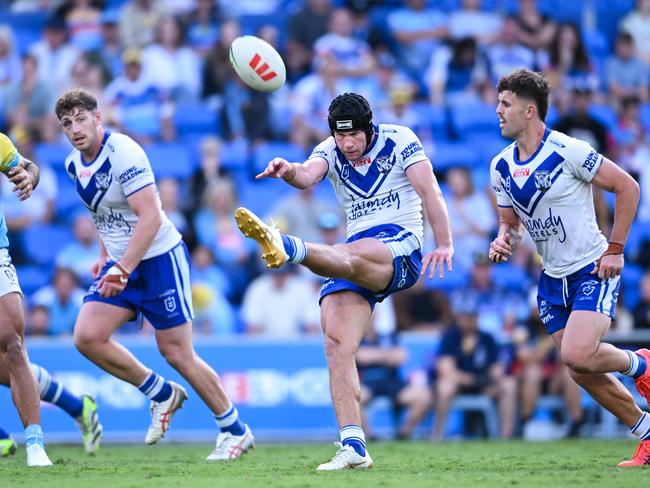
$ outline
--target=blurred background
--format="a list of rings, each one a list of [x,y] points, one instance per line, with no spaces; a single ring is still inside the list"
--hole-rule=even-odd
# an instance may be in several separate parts
[[[532,242],[524,242],[510,263],[494,267],[484,255],[498,228],[493,198],[487,180],[490,159],[510,142],[500,137],[495,112],[497,78],[519,67],[543,70],[554,87],[547,125],[588,142],[633,175],[642,187],[640,207],[626,246],[626,262],[616,316],[608,340],[628,349],[650,344],[650,0],[105,0],[20,0],[0,3],[0,128],[12,138],[22,154],[41,165],[41,183],[30,200],[19,203],[2,178],[0,200],[6,216],[13,258],[25,296],[29,355],[75,391],[97,396],[107,440],[141,440],[148,415],[145,398],[135,389],[104,374],[77,353],[69,338],[99,249],[93,225],[62,166],[70,148],[60,132],[52,108],[61,91],[81,85],[99,98],[106,128],[126,133],[145,147],[156,175],[163,206],[188,243],[193,263],[194,334],[198,352],[222,374],[228,392],[259,439],[327,439],[337,432],[330,401],[317,302],[321,279],[298,267],[264,273],[255,244],[238,233],[232,213],[241,204],[278,223],[282,230],[316,242],[337,243],[345,237],[345,223],[328,182],[301,193],[277,181],[254,181],[253,177],[276,155],[299,162],[329,133],[325,114],[332,97],[347,90],[361,93],[369,99],[377,122],[410,126],[422,140],[448,204],[456,252],[454,270],[443,279],[426,279],[377,306],[370,333],[358,354],[369,433],[378,438],[517,437],[547,439],[569,436],[618,437],[627,431],[569,381],[539,320],[535,300],[539,264]],[[241,83],[228,63],[228,47],[235,36],[254,33],[279,49],[287,68],[287,85],[271,95],[253,91]],[[148,365],[177,382],[179,378],[157,354],[151,330],[137,319],[120,330],[121,339]],[[195,395],[174,421],[171,440],[208,438],[216,431],[208,412]],[[44,407],[44,428],[50,441],[77,439],[76,427],[60,412]],[[613,195],[597,191],[595,201],[600,227],[607,237],[613,222]],[[21,430],[7,390],[0,391],[0,421],[13,432]],[[472,388],[449,388],[449,371],[455,368],[472,379]]]

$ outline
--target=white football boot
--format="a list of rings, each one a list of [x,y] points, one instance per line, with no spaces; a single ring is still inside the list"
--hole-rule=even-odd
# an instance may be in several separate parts
[[[48,457],[44,448],[37,444],[33,444],[26,448],[27,460],[27,465],[30,467],[41,467],[52,466],[52,463]]]
[[[337,452],[329,462],[319,465],[316,471],[330,471],[348,469],[368,469],[373,467],[373,462],[367,450],[366,451],[365,456],[360,456],[351,445],[343,445],[339,442],[334,443],[338,448]]]
[[[153,444],[163,437],[169,428],[171,420],[175,412],[182,407],[183,403],[188,397],[186,390],[180,385],[174,382],[170,381],[168,382],[172,389],[172,394],[167,400],[160,402],[151,401],[150,408],[151,418],[151,422],[146,434],[145,440],[146,444]]]
[[[252,212],[245,208],[241,207],[235,210],[235,219],[240,230],[245,236],[253,239],[260,245],[262,252],[262,257],[266,262],[268,268],[278,268],[285,264],[289,257],[285,251],[280,231],[275,227],[266,224]]]
[[[215,450],[205,459],[209,461],[224,461],[236,459],[244,454],[250,449],[254,449],[254,438],[248,425],[246,425],[244,433],[238,436],[234,435],[229,432],[222,432],[217,436]]]

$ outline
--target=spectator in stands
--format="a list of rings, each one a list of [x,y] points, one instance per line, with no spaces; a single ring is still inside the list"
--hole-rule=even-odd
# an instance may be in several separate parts
[[[101,35],[102,37],[100,45],[91,53],[92,58],[101,61],[104,68],[108,73],[107,81],[108,83],[123,73],[124,68],[122,58],[123,48],[119,34],[119,13],[115,10],[108,10],[102,13],[101,19]]]
[[[571,421],[567,431],[567,437],[577,437],[581,426],[584,424],[584,411],[581,403],[582,393],[577,384],[571,379],[568,369],[561,360],[554,346],[553,340],[546,332],[540,318],[534,293],[530,309],[531,314],[526,324],[517,328],[513,333],[513,341],[516,353],[515,372],[520,382],[521,400],[520,414],[525,435],[526,429],[526,424],[533,418],[539,398],[542,394],[563,395]]]
[[[47,22],[44,27],[42,39],[30,46],[29,52],[36,57],[40,79],[49,84],[52,91],[58,93],[69,87],[72,81],[72,68],[82,52],[68,42],[65,21],[59,17],[53,16]]]
[[[589,109],[593,98],[592,87],[587,83],[578,83],[572,89],[571,106],[565,115],[563,115],[557,123],[555,129],[572,137],[586,141],[599,152],[604,154],[610,152],[611,146],[606,127],[597,119],[590,114]]]
[[[430,91],[430,97],[433,104],[452,106],[480,103],[482,87],[489,81],[489,68],[483,50],[479,49],[475,40],[469,36],[452,42],[450,47],[441,47],[433,54],[427,75]]]
[[[615,46],[615,55],[608,58],[606,62],[606,78],[608,91],[614,102],[618,104],[623,97],[630,96],[636,96],[642,101],[648,101],[650,78],[650,70],[649,65],[645,64],[640,58],[635,55],[634,40],[630,33],[623,31],[618,34]]]
[[[124,74],[116,78],[106,89],[104,93],[104,98],[106,106],[106,120],[109,125],[115,127],[121,132],[125,133],[140,143],[144,144],[161,139],[166,141],[175,140],[175,134],[172,121],[173,106],[167,94],[161,91],[150,81],[143,76],[141,52],[135,49],[126,49],[123,55],[125,70]]]
[[[95,57],[84,52],[77,60],[74,64],[72,70],[72,86],[83,88],[93,93],[103,93],[110,79],[110,75],[101,61]]]
[[[212,46],[218,41],[219,35],[219,23],[220,15],[219,10],[216,4],[213,0],[197,0],[192,11],[182,18],[186,31],[187,45],[203,58],[206,56]]]
[[[518,34],[518,39],[520,43],[533,50],[547,51],[557,31],[557,24],[553,19],[541,13],[538,8],[536,0],[519,0],[519,12],[516,14],[515,19],[519,27]]]
[[[635,96],[626,96],[621,99],[617,120],[616,127],[614,131],[616,146],[616,151],[617,163],[627,171],[636,176],[640,175],[644,171],[647,166],[647,161],[640,160],[638,156],[639,150],[643,155],[643,148],[647,141],[647,137],[646,132],[640,117],[640,100]]]
[[[246,333],[250,335],[262,335],[272,337],[296,337],[303,334],[316,334],[320,331],[318,308],[318,292],[310,286],[309,279],[298,274],[290,267],[283,267],[265,273],[256,278],[246,290],[242,304],[241,312],[245,325]]]
[[[364,86],[370,83],[369,79],[376,62],[370,47],[365,40],[360,40],[353,37],[353,30],[354,26],[352,13],[348,9],[338,8],[333,11],[330,19],[328,33],[316,40],[314,50],[315,63],[327,63],[331,69],[335,71],[336,75],[343,77],[358,91],[364,91]]]
[[[646,271],[641,280],[640,285],[640,300],[633,311],[634,321],[634,329],[650,329],[650,272]]]
[[[201,93],[201,59],[192,49],[184,45],[184,33],[183,28],[179,20],[173,17],[162,17],[156,27],[155,42],[145,48],[142,53],[143,69],[143,75],[145,79],[150,80],[163,92],[168,93],[174,101],[197,101]]]
[[[5,92],[4,106],[8,127],[14,127],[18,126],[29,132],[33,132],[38,139],[52,140],[56,131],[56,120],[52,118],[51,111],[53,96],[49,85],[39,78],[38,73],[37,59],[32,54],[24,54],[22,61],[22,77],[18,80],[14,80]]]
[[[387,22],[390,33],[397,43],[397,53],[399,61],[415,79],[420,79],[428,63],[432,53],[447,39],[449,33],[447,25],[447,16],[439,10],[428,7],[426,0],[406,0],[404,6],[393,11],[388,15]]]
[[[154,42],[155,38],[155,29],[162,17],[167,14],[165,5],[163,0],[134,0],[124,3],[120,11],[119,28],[122,47],[142,48]]]
[[[502,28],[502,19],[496,12],[481,11],[481,0],[462,0],[461,5],[461,9],[455,10],[450,14],[448,25],[451,38],[456,40],[468,37],[473,37],[480,45],[489,44],[498,39]]]
[[[430,128],[426,124],[422,124],[419,114],[412,107],[412,103],[416,95],[415,88],[411,83],[406,82],[404,83],[395,83],[390,86],[388,90],[388,105],[382,108],[377,110],[377,119],[383,121],[381,123],[402,125],[408,127],[413,130],[424,144],[432,139]]]
[[[60,16],[65,22],[69,35],[70,43],[76,47],[83,51],[88,51],[98,48],[102,42],[101,31],[101,12],[104,2],[101,0],[66,0],[55,10],[55,15]]]
[[[203,65],[202,76],[202,98],[207,99],[216,99],[218,105],[220,104],[227,82],[236,76],[233,71],[229,63],[229,47],[233,40],[241,35],[241,31],[240,24],[234,20],[225,20],[220,27],[220,34],[218,40],[212,47],[208,53]]]
[[[162,208],[179,232],[183,235],[183,239],[191,249],[194,240],[192,236],[192,230],[187,220],[180,207],[180,194],[181,190],[179,181],[174,178],[166,177],[168,178],[160,178],[157,182],[158,190],[160,197]]]
[[[338,212],[334,210],[330,210],[322,213],[318,218],[318,226],[320,233],[320,238],[319,238],[313,242],[317,242],[329,245],[334,245],[343,242],[344,238],[344,230],[342,224],[342,219]]]
[[[59,251],[55,259],[56,267],[69,269],[73,271],[79,279],[82,286],[86,288],[91,285],[94,279],[91,273],[91,268],[100,254],[100,248],[95,226],[90,216],[85,212],[79,214],[75,217],[73,227],[74,237],[74,241],[67,244]]]
[[[453,222],[452,231],[455,249],[457,253],[456,266],[466,273],[473,267],[475,256],[483,251],[489,244],[490,233],[497,227],[496,215],[485,192],[476,192],[474,189],[471,174],[468,169],[461,167],[455,167],[446,172],[446,182],[451,192],[451,198],[446,199],[451,222]]]
[[[515,378],[506,374],[498,359],[499,351],[496,341],[492,335],[479,329],[477,312],[470,300],[466,300],[455,312],[455,325],[443,334],[438,352],[436,364],[434,393],[436,417],[432,437],[435,441],[444,439],[447,416],[455,397],[459,394],[481,394],[493,397],[498,402],[500,422],[500,434],[504,440],[513,436],[515,421],[517,388]]]
[[[361,404],[363,411],[372,400],[378,397],[386,397],[391,401],[397,425],[400,411],[404,407],[407,411],[405,421],[396,428],[395,437],[399,439],[408,439],[417,425],[421,422],[431,405],[431,393],[427,386],[405,381],[400,369],[407,360],[408,354],[406,349],[400,345],[396,328],[396,323],[391,301],[392,296],[375,307],[368,330],[357,351],[356,360],[361,386]],[[367,437],[373,437],[372,428],[364,411],[363,428]]]
[[[535,52],[524,45],[519,43],[519,27],[514,17],[506,17],[503,21],[500,34],[493,45],[486,47],[492,80],[496,83],[500,78],[519,68],[533,69],[536,65],[536,59]]]
[[[52,283],[37,291],[32,297],[32,304],[44,306],[48,308],[51,320],[50,325],[50,331],[52,335],[71,335],[79,312],[82,304],[85,291],[79,287],[78,278],[72,270],[65,268],[59,268],[55,271]]]
[[[331,0],[306,0],[301,8],[294,14],[289,17],[288,26],[288,36],[286,50],[287,75],[289,80],[294,82],[311,71],[312,55],[313,46],[318,39],[327,33],[329,20],[331,12]]]
[[[14,35],[11,26],[7,24],[0,24],[0,107],[4,107],[4,99],[11,86],[20,82],[21,68],[21,62],[18,49],[15,43]]]
[[[217,136],[207,135],[200,140],[199,163],[189,182],[189,201],[186,205],[186,209],[189,214],[195,214],[201,206],[201,201],[206,189],[213,183],[223,180],[229,180],[228,176],[221,166],[221,160],[222,142]],[[245,162],[241,162],[243,167]]]
[[[425,279],[420,279],[410,288],[394,295],[393,300],[399,331],[441,331],[447,328],[452,322],[448,298],[442,290],[436,290],[425,287]]]
[[[621,30],[628,32],[632,35],[639,56],[646,64],[650,66],[650,0],[637,0],[636,9],[628,14],[621,20],[620,25]]]
[[[37,305],[30,307],[27,311],[27,315],[25,327],[25,335],[31,337],[45,337],[51,335],[50,326],[50,313],[48,307],[41,305]]]

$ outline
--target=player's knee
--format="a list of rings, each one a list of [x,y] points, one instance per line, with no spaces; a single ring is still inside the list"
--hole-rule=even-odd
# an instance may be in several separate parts
[[[578,373],[587,373],[591,372],[589,368],[589,361],[593,354],[591,351],[585,348],[573,348],[563,347],[561,352],[562,360],[567,367]]]
[[[159,348],[161,355],[166,359],[167,363],[175,369],[182,369],[192,363],[194,355],[192,350],[187,350],[179,345],[173,344],[175,345],[164,345]]]
[[[0,351],[4,352],[4,361],[10,369],[12,366],[22,364],[25,360],[24,346],[23,341],[19,335],[15,333],[4,334],[0,339]]]
[[[87,353],[91,352],[97,348],[102,342],[90,329],[86,329],[82,327],[75,327],[73,334],[73,339],[75,346],[79,351],[83,353]]]
[[[327,333],[325,336],[324,343],[325,354],[329,361],[349,357],[354,357],[358,348],[358,344],[355,344],[351,341],[343,337],[336,335]]]

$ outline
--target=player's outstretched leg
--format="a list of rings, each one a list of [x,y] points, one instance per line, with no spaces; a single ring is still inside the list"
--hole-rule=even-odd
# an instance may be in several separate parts
[[[646,349],[640,349],[636,351],[636,355],[644,360],[646,365],[643,369],[643,373],[634,378],[637,390],[646,400],[650,406],[650,367],[646,367],[650,364],[650,350]],[[619,463],[618,467],[634,467],[650,465],[650,440],[641,440],[631,459]],[[650,414],[644,413],[637,424],[632,430],[650,429]],[[635,357],[630,353],[632,361],[631,369],[635,369],[634,361]],[[641,439],[650,435],[650,431],[647,431],[645,437],[641,431]]]
[[[146,434],[145,439],[146,444],[153,444],[163,437],[170,427],[171,420],[176,411],[182,408],[183,403],[188,397],[186,390],[180,385],[171,381],[166,381],[156,373],[152,372],[145,382],[139,388],[141,391],[151,398],[150,408],[151,418],[151,422]],[[160,389],[158,393],[151,396],[156,389]]]
[[[6,457],[14,454],[17,450],[17,445],[14,439],[10,435],[9,433],[0,427],[0,457]]]
[[[83,395],[79,397],[73,394],[60,383],[53,379],[49,372],[40,366],[32,363],[31,368],[36,379],[41,399],[57,406],[63,410],[75,420],[82,434],[85,451],[89,454],[94,454],[99,448],[103,430],[97,411],[97,405],[94,399],[88,395]]]

